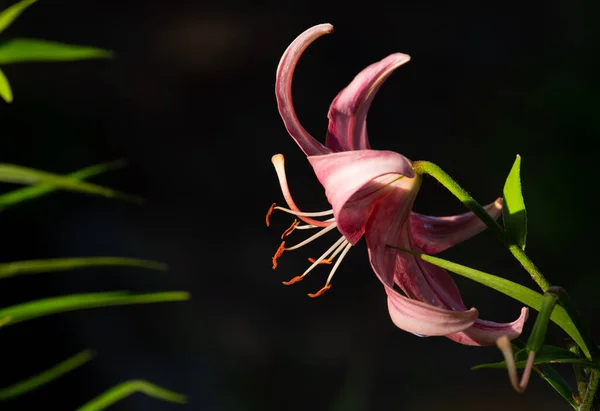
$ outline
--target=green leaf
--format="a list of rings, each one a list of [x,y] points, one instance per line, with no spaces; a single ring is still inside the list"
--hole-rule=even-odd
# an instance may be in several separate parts
[[[157,399],[169,402],[183,404],[187,402],[187,397],[183,395],[160,387],[144,380],[130,380],[117,385],[111,388],[102,394],[77,409],[76,411],[96,411],[103,410],[134,393],[140,392]]]
[[[165,264],[154,261],[120,257],[83,257],[81,258],[71,258],[47,259],[17,261],[6,263],[0,263],[0,278],[5,278],[23,274],[45,273],[50,272],[64,271],[82,268],[106,266],[124,266],[137,267],[164,271],[167,267]]]
[[[549,365],[539,365],[532,368],[560,395],[571,405],[573,409],[577,410],[578,406],[573,399],[573,393],[571,388],[568,382],[553,368]]]
[[[539,354],[538,352],[543,345],[546,335],[549,319],[557,303],[559,296],[553,291],[552,286],[543,296],[542,305],[540,309],[529,338],[526,351],[533,351]]]
[[[141,198],[129,195],[101,186],[77,180],[73,178],[11,164],[0,163],[0,181],[4,182],[25,184],[30,185],[42,183],[51,185],[61,189],[81,192],[108,197],[117,198],[133,202],[140,203],[143,201]]]
[[[7,103],[11,103],[13,100],[13,95],[9,80],[8,79],[2,70],[0,70],[0,97],[2,97]]]
[[[526,244],[527,226],[527,217],[524,199],[522,193],[520,174],[521,157],[518,155],[506,180],[503,191],[503,218],[507,241],[511,244],[515,244],[524,249]]]
[[[439,258],[393,246],[388,246],[413,255],[425,261],[472,280],[489,287],[514,299],[538,311],[542,308],[543,295],[517,283],[468,267]],[[590,352],[581,334],[565,310],[562,306],[555,306],[550,318],[555,323],[567,333],[583,351],[586,357],[590,358]]]
[[[66,44],[38,39],[17,38],[0,42],[0,64],[7,64],[29,62],[47,62],[87,60],[91,59],[108,58],[112,58],[112,52],[98,48],[85,46]]]
[[[26,9],[38,0],[23,0],[3,10],[0,14],[0,33],[9,27]]]
[[[188,292],[178,291],[147,293],[136,294],[122,291],[115,292],[106,292],[82,294],[76,294],[54,297],[30,301],[0,309],[0,318],[11,317],[11,320],[5,327],[21,322],[59,313],[84,309],[122,305],[142,304],[162,302],[184,301],[189,300],[190,296]]]
[[[49,184],[37,184],[37,185],[20,188],[0,195],[0,210],[2,210],[16,204],[43,196],[59,189],[59,187]],[[84,180],[111,170],[121,168],[126,165],[126,160],[116,160],[118,161],[109,162],[91,166],[66,175],[68,178],[79,181],[80,180]]]
[[[85,350],[71,357],[36,375],[4,388],[0,388],[0,400],[6,400],[23,395],[59,378],[65,374],[89,362],[95,355],[92,350]]]

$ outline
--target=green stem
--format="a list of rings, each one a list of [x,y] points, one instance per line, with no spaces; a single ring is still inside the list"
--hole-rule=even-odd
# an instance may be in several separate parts
[[[587,388],[581,404],[579,410],[580,411],[591,411],[594,404],[596,393],[598,389],[600,381],[600,371],[594,369],[591,374]]]
[[[573,369],[576,380],[577,388],[579,399],[580,402],[585,394],[586,386],[586,379],[583,366],[577,364],[573,364]],[[577,345],[577,344],[572,341],[570,341],[568,345],[568,349],[575,354],[581,356],[582,355],[581,350]]]
[[[439,182],[463,203],[468,208],[481,219],[492,232],[508,247],[510,251],[532,278],[544,292],[550,287],[550,284],[521,248],[516,245],[507,244],[506,240],[504,230],[496,220],[492,218],[482,206],[450,176],[437,165],[433,163],[425,161],[418,161],[413,163],[413,167],[417,174],[427,174],[433,177]]]

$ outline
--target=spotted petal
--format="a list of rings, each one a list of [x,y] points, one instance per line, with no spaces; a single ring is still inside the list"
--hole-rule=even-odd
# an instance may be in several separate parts
[[[340,92],[333,101],[328,112],[329,124],[326,140],[326,146],[335,152],[344,151],[370,149],[366,128],[366,118],[373,99],[381,86],[394,70],[410,60],[410,56],[396,52],[380,61],[369,66],[360,72],[347,87]]]
[[[413,168],[409,160],[397,153],[388,151],[362,150],[345,152],[316,156],[307,157],[319,180],[325,189],[327,198],[333,209],[338,229],[350,243],[355,244],[364,233],[365,224],[375,203],[386,195],[393,186],[405,185],[398,190],[409,193],[415,181]]]
[[[311,136],[301,124],[296,114],[293,103],[291,90],[294,71],[300,57],[307,47],[318,38],[333,31],[333,26],[329,24],[320,24],[309,29],[298,36],[288,47],[282,56],[277,69],[275,92],[279,111],[286,128],[290,135],[297,143],[307,156],[312,155],[325,154],[331,151]]]
[[[410,218],[410,228],[413,242],[425,253],[430,254],[436,254],[468,239],[486,229],[486,225],[474,214],[471,212],[453,216],[437,217],[428,216],[412,212]],[[488,213],[495,219],[500,217],[502,210],[502,198],[498,198],[495,202],[484,207]]]

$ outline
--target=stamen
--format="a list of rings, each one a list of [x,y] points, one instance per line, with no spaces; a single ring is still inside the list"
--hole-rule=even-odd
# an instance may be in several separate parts
[[[338,226],[334,223],[322,229],[318,232],[305,240],[294,246],[286,248],[285,250],[288,251],[294,250],[299,248],[311,242],[337,227]]]
[[[304,277],[300,276],[297,276],[288,281],[283,281],[282,284],[287,285],[291,285],[296,283],[302,281]]]
[[[520,382],[518,380],[517,370],[510,341],[507,336],[501,336],[496,342],[496,344],[501,351],[505,359],[510,381],[515,391],[522,392],[527,388],[535,358],[535,351],[529,351],[527,362]]]
[[[311,217],[318,217],[325,216],[333,214],[333,209],[331,209],[319,212],[304,212],[290,209],[279,206],[276,206],[272,208],[282,211],[286,212],[286,213],[298,216]],[[321,221],[318,222],[322,223]]]
[[[304,225],[300,225],[295,228],[298,230],[302,230],[318,228],[319,227],[314,225],[308,224]],[[323,221],[321,222],[326,223],[334,222],[335,220],[335,218],[331,218]]]
[[[342,236],[320,257],[300,276],[297,276],[302,278],[304,277],[322,261],[328,255],[336,249],[342,242],[346,241],[344,236]],[[287,282],[283,282],[283,284],[288,285],[296,283],[300,281],[296,277]],[[288,283],[290,284],[285,284]]]
[[[326,265],[332,264],[334,258],[346,247],[347,243],[348,242],[344,241],[339,246],[334,252],[332,255],[325,259],[320,262],[320,264],[328,264]],[[314,258],[308,258],[308,259],[312,264],[316,261]]]
[[[272,258],[272,269],[276,269],[278,265],[277,263],[277,259],[282,255],[285,250],[285,241],[282,241],[282,242],[276,252]]]
[[[311,293],[307,294],[309,297],[314,298],[318,297],[322,295],[328,290],[331,288],[331,285],[327,285],[325,286],[315,293]]]
[[[294,221],[289,228],[288,228],[282,233],[281,238],[282,239],[292,233],[297,227],[300,223],[300,221],[295,219]]]
[[[273,203],[270,207],[266,215],[266,220],[265,218],[266,224],[266,226],[269,227],[270,225],[270,217],[274,210],[275,210],[276,204],[277,203]]]

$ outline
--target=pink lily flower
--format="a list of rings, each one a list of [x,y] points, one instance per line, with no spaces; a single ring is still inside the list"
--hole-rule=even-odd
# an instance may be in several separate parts
[[[334,30],[330,24],[321,24],[308,29],[293,41],[281,58],[276,75],[276,95],[279,111],[288,132],[307,156],[332,208],[321,212],[303,212],[296,205],[289,190],[284,167],[284,157],[279,153],[271,158],[288,208],[272,205],[267,215],[267,226],[272,212],[277,209],[293,215],[306,224],[295,221],[282,235],[282,240],[296,230],[318,230],[314,235],[293,246],[288,246],[284,240],[273,258],[273,268],[277,268],[277,259],[286,251],[295,250],[330,232],[337,232],[340,237],[318,259],[308,259],[312,263],[304,273],[284,283],[288,285],[300,281],[319,264],[333,264],[324,287],[309,297],[320,296],[331,287],[331,280],[349,250],[364,236],[366,240],[371,266],[384,287],[392,320],[399,328],[421,336],[444,336],[465,345],[493,345],[501,335],[512,339],[520,335],[528,314],[527,308],[523,308],[518,319],[510,323],[498,323],[480,320],[476,308],[467,309],[454,282],[446,271],[386,245],[394,245],[419,252],[438,253],[475,235],[485,229],[485,225],[472,213],[446,217],[431,217],[411,212],[422,178],[415,173],[410,160],[398,153],[370,149],[366,126],[367,112],[377,91],[395,69],[409,61],[410,56],[399,53],[393,54],[361,71],[348,86],[339,93],[331,105],[328,113],[329,123],[325,146],[313,138],[301,125],[295,113],[291,91],[293,73],[301,54],[317,38]],[[499,218],[503,202],[500,198],[486,207],[491,216]],[[404,295],[396,290],[395,285],[401,289]]]

